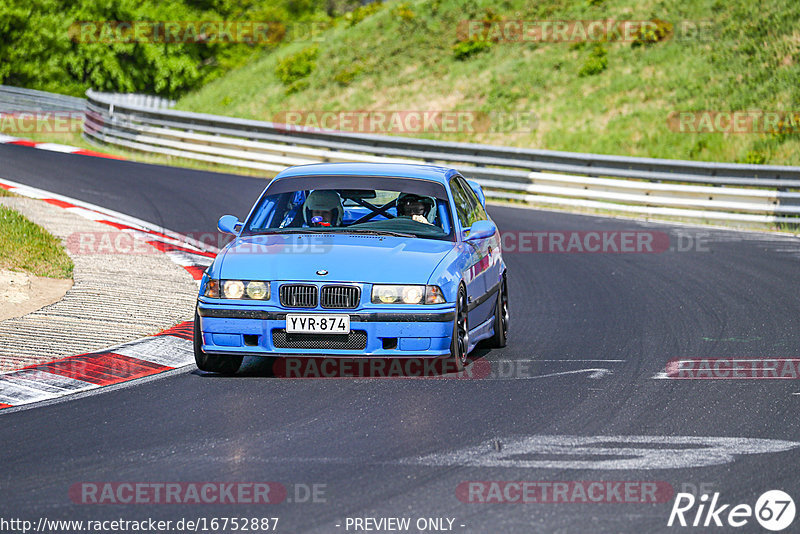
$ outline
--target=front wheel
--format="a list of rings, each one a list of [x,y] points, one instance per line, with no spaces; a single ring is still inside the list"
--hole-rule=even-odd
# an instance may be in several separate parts
[[[194,320],[193,343],[196,364],[199,369],[203,371],[217,373],[225,375],[234,375],[239,369],[243,360],[243,356],[230,355],[218,356],[205,353],[202,349],[202,334],[200,327],[199,315],[196,310]]]
[[[454,371],[460,371],[464,369],[467,359],[469,344],[468,312],[466,290],[462,285],[459,289],[455,313],[448,365],[454,367]]]

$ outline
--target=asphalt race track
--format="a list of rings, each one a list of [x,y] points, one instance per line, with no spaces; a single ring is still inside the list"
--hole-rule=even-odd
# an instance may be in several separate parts
[[[800,381],[788,379],[663,379],[664,368],[672,358],[800,358],[800,241],[768,236],[491,206],[489,211],[502,231],[659,231],[692,244],[690,250],[653,253],[507,253],[512,323],[508,348],[476,351],[474,365],[490,363],[490,375],[471,379],[278,379],[256,361],[233,379],[204,374],[192,368],[153,381],[51,405],[0,415],[0,516],[28,519],[185,519],[239,517],[279,517],[278,532],[354,532],[353,518],[450,518],[452,532],[593,532],[704,531],[703,527],[666,528],[675,495],[654,503],[579,502],[469,503],[458,485],[471,481],[627,481],[669,484],[675,492],[700,487],[719,494],[719,503],[754,505],[764,491],[778,489],[800,499]],[[0,177],[98,204],[183,233],[213,231],[219,215],[230,213],[243,217],[266,182],[260,179],[40,151],[28,147],[0,146]],[[104,482],[277,482],[287,489],[286,501],[274,504],[84,504],[74,502],[68,490],[77,483]],[[718,527],[710,531],[765,532],[752,517],[744,528]],[[309,498],[307,489],[317,485],[317,499]],[[694,521],[696,506],[685,517]]]

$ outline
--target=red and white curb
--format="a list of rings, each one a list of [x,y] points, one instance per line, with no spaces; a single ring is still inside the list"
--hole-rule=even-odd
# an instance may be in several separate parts
[[[58,398],[63,396],[112,385],[165,372],[194,363],[192,342],[193,322],[186,321],[156,335],[95,352],[73,356],[0,374],[0,410]],[[198,281],[206,267],[213,261],[218,249],[177,233],[162,229],[148,222],[81,201],[0,178],[0,187],[16,194],[41,200],[93,221],[108,225],[119,231],[126,232],[163,252],[175,263],[183,267]]]
[[[37,142],[32,140],[10,136],[4,134],[0,134],[0,144],[7,144],[31,147],[38,149],[64,153],[74,154],[105,158],[121,160],[125,160],[125,158],[72,146],[54,143],[44,142]]]
[[[68,357],[42,364],[37,364],[0,375],[0,410],[49,400],[93,389],[114,385],[176,369],[194,363],[192,340],[193,322],[187,321],[153,336],[100,351]]]

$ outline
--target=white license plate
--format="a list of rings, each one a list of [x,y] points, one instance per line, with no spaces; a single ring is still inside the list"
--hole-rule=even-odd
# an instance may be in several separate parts
[[[287,314],[286,319],[286,333],[308,333],[331,334],[350,334],[350,319],[349,315],[337,314]]]

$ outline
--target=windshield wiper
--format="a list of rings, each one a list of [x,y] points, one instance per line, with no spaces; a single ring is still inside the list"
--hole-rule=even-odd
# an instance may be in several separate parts
[[[358,233],[362,233],[374,235],[382,235],[407,238],[414,238],[418,235],[384,230],[360,228],[340,227],[327,227],[325,228],[296,228],[274,229],[267,229],[259,231],[254,231],[251,235],[271,235],[294,234],[335,234]]]
[[[323,233],[330,233],[330,229],[316,228],[276,228],[274,229],[268,229],[253,231],[251,235],[260,235],[283,234],[299,234],[316,233],[314,234]]]
[[[346,228],[347,232],[360,233],[364,233],[374,235],[384,235],[396,237],[410,238],[414,238],[418,237],[417,235],[392,231],[384,230],[371,229],[359,228]]]

